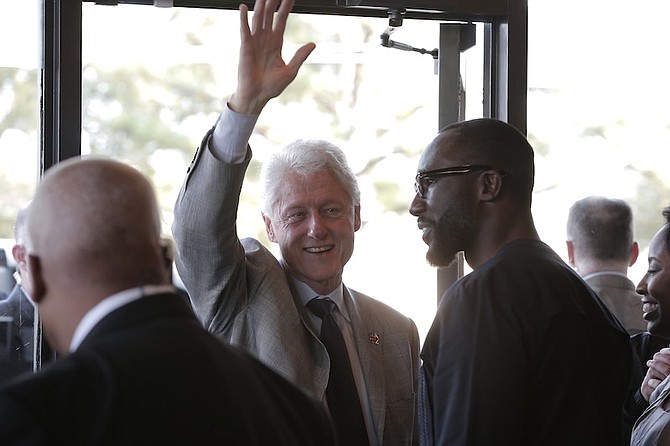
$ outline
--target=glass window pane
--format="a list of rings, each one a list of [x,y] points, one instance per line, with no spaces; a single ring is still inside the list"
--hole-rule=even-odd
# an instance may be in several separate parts
[[[258,172],[265,156],[277,147],[297,138],[321,138],[343,147],[354,170],[358,172],[362,196],[363,227],[357,234],[355,253],[345,269],[345,284],[384,301],[417,321],[422,337],[432,320],[436,299],[436,272],[424,262],[426,248],[408,208],[414,194],[413,185],[419,154],[437,132],[438,104],[435,65],[432,55],[383,47],[379,38],[389,25],[387,19],[305,15],[294,15],[289,23],[284,55],[288,59],[299,45],[312,40],[318,45],[294,83],[265,109],[250,141],[255,153],[245,181],[238,217],[240,236],[254,236],[273,248],[267,239],[260,214]],[[239,15],[237,11],[205,10],[122,5],[110,7],[83,4],[83,152],[105,154],[132,163],[154,179],[163,213],[165,234],[170,234],[174,201],[196,147],[207,130],[214,124],[228,96],[236,87]],[[429,52],[439,45],[439,23],[407,20],[392,35],[392,39]],[[464,84],[472,86],[473,112],[481,116],[481,62],[464,63]],[[471,49],[466,54],[476,54],[482,51]]]
[[[42,0],[0,0],[0,39],[3,43],[0,53],[0,191],[0,283],[0,383],[20,372],[33,370],[33,335],[34,305],[16,283],[15,277],[20,278],[15,272],[17,261],[11,253],[16,242],[14,226],[19,210],[32,198],[38,178],[40,133],[40,91]]]
[[[670,2],[663,0],[644,0],[635,3],[634,10],[646,12],[643,19],[634,18],[630,3],[602,0],[583,2],[576,0],[529,0],[528,72],[528,134],[536,150],[537,177],[534,204],[534,213],[541,236],[567,260],[565,225],[570,204],[588,195],[603,195],[627,200],[633,208],[637,237],[642,251],[661,224],[660,208],[670,203],[670,118],[667,112],[670,94],[667,84],[670,72],[667,54],[666,18],[670,12]],[[646,252],[641,252],[637,262],[629,272],[629,277],[635,284],[641,279],[647,267]]]

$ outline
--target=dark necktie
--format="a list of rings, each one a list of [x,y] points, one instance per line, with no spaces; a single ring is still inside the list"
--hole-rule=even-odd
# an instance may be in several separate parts
[[[369,445],[365,424],[344,339],[332,313],[336,306],[332,300],[314,298],[307,304],[308,308],[322,320],[320,339],[329,353],[331,365],[328,384],[326,394],[329,410],[339,436],[341,445],[346,446]]]

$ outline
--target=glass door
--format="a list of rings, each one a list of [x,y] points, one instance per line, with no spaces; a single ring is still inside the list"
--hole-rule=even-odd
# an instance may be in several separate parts
[[[20,285],[22,268],[17,265],[22,257],[22,249],[26,242],[19,214],[32,197],[38,180],[41,131],[40,125],[42,32],[42,2],[38,0],[0,0],[0,39],[3,43],[0,53],[0,192],[0,268],[0,384],[19,373],[32,370],[35,351],[34,332],[35,308],[26,291]]]

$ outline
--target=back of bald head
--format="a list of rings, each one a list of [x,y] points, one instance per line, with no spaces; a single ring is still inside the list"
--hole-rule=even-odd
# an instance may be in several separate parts
[[[485,165],[505,171],[509,175],[504,179],[505,186],[503,190],[522,205],[530,207],[535,174],[534,161],[534,151],[524,135],[511,125],[499,120],[487,118],[482,118],[454,123],[443,129],[438,137],[451,139],[450,147],[454,148],[460,158],[464,163]]]
[[[61,163],[47,171],[32,201],[28,217],[28,229],[32,245],[32,253],[40,258],[45,273],[51,279],[75,286],[80,283],[120,290],[141,285],[165,283],[165,271],[160,242],[160,220],[152,185],[139,171],[123,163],[104,159],[73,159]]]

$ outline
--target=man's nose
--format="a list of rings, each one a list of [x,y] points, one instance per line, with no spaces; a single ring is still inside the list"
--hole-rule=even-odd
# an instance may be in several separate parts
[[[424,210],[425,206],[425,199],[421,198],[418,194],[416,194],[410,205],[409,210],[410,214],[414,216],[418,216]]]
[[[319,239],[323,238],[327,232],[327,228],[323,216],[317,211],[313,211],[315,212],[311,212],[308,218],[308,235],[314,238]]]

